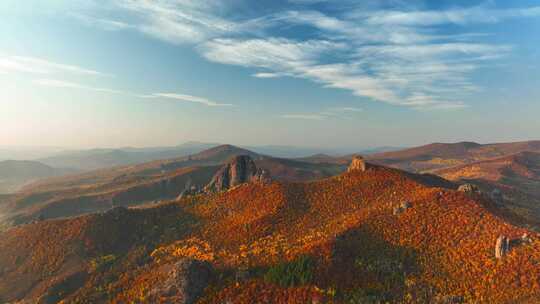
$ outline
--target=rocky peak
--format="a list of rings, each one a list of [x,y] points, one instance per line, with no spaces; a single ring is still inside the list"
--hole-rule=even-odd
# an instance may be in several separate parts
[[[222,191],[247,182],[265,182],[269,180],[269,175],[267,171],[257,168],[251,157],[247,155],[240,155],[234,157],[217,172],[205,189],[208,191]]]
[[[348,168],[348,172],[355,171],[362,171],[362,172],[366,170],[366,163],[363,157],[359,155],[354,155],[356,156],[353,156],[351,163]]]

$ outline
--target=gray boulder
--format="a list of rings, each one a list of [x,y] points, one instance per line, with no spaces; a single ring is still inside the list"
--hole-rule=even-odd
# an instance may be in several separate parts
[[[495,256],[498,260],[499,259],[503,257],[509,252],[510,248],[510,241],[508,237],[502,235],[497,238],[495,248]]]
[[[394,215],[398,215],[404,212],[408,209],[412,207],[412,205],[409,201],[405,201],[399,204],[399,205],[394,207],[393,209],[393,213]]]
[[[457,190],[460,192],[462,192],[470,194],[476,194],[480,193],[480,192],[479,188],[475,185],[468,183],[466,184],[460,185]]]
[[[165,275],[166,279],[155,285],[148,295],[148,300],[154,303],[167,303],[190,304],[194,303],[202,296],[204,291],[211,281],[213,272],[211,266],[208,262],[186,258],[175,263],[163,265],[159,270]]]

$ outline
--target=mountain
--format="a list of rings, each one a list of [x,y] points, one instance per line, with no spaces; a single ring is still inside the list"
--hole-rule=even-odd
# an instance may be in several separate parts
[[[62,148],[50,147],[20,147],[4,146],[0,146],[0,161],[9,160],[35,160],[35,159],[48,157],[58,153],[62,151]]]
[[[446,143],[435,143],[423,146],[401,150],[374,154],[366,156],[371,162],[394,167],[414,172],[425,172],[474,162],[487,159],[499,157],[525,151],[540,151],[540,141],[527,141],[525,142],[502,143],[486,144],[480,144],[472,142]]]
[[[63,175],[75,172],[75,170],[54,168],[35,161],[28,161],[9,160],[5,161],[0,161],[0,193],[9,193],[14,192],[24,185],[33,181],[43,178]]]
[[[98,149],[75,151],[67,151],[48,157],[39,159],[39,161],[53,167],[63,167],[74,168],[82,170],[92,170],[116,166],[120,166],[140,163],[162,159],[174,158],[196,153],[212,147],[216,145],[211,143],[190,142],[174,147],[133,148],[109,149]]]
[[[72,151],[57,152],[46,157],[42,157],[37,160],[52,167],[73,168],[81,170],[92,170],[143,163],[158,160],[177,158],[198,153],[205,150],[220,145],[215,143],[189,142],[173,147],[159,147],[137,148],[127,147],[115,149],[96,149]],[[319,153],[326,153],[332,155],[341,155],[349,153],[354,149],[330,149],[287,146],[267,145],[269,146],[249,146],[243,147],[244,150],[251,151],[258,154],[269,155],[280,158],[297,158]],[[389,147],[383,147],[362,151],[365,154],[397,149]]]
[[[269,172],[272,178],[283,181],[306,181],[328,177],[344,172],[346,165],[340,164],[314,164],[306,162],[271,157],[258,154],[254,152],[230,145],[220,145],[189,156],[134,165],[97,170],[67,177],[51,178],[28,185],[11,197],[8,203],[9,221],[17,224],[24,223],[40,218],[49,219],[104,211],[116,206],[134,206],[151,204],[158,201],[175,198],[189,186],[196,186],[200,188],[206,185],[221,165],[235,156],[246,155],[252,158],[258,167]]]
[[[448,179],[463,182],[473,183],[480,187],[484,192],[489,193],[496,191],[500,191],[503,197],[504,205],[519,214],[540,223],[540,153],[536,152],[520,152],[507,156],[485,160],[435,171],[434,173]]]
[[[273,182],[269,184],[248,183],[220,193],[189,196],[174,202],[165,202],[152,207],[131,209],[116,208],[107,212],[67,219],[49,220],[13,228],[0,234],[0,302],[18,301],[55,303],[63,300],[67,303],[141,303],[170,302],[185,303],[187,297],[200,303],[377,303],[535,303],[540,295],[540,235],[512,224],[494,203],[479,196],[456,191],[454,184],[431,175],[419,175],[369,164],[366,171],[357,170],[329,178],[308,182]],[[511,246],[503,248],[501,258],[494,258],[499,236],[509,237]]]
[[[271,155],[275,157],[284,158],[293,158],[304,157],[312,154],[321,153],[326,153],[335,155],[340,154],[340,149],[334,149],[315,148],[303,147],[289,146],[269,145],[264,146],[246,146],[246,148],[257,153],[267,155]]]

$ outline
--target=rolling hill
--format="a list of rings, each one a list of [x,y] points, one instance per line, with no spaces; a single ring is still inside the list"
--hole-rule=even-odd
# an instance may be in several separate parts
[[[81,170],[91,170],[102,169],[117,166],[122,166],[138,164],[157,160],[172,159],[199,153],[203,151],[221,145],[216,143],[188,142],[177,146],[169,147],[132,148],[128,147],[115,149],[100,149],[80,150],[57,152],[45,157],[39,158],[36,160],[52,167],[71,168],[75,168]],[[335,155],[346,153],[350,153],[351,149],[338,149],[308,148],[289,146],[246,146],[241,148],[245,150],[253,151],[258,154],[269,155],[280,158],[291,158],[304,157],[316,153],[328,153]],[[369,150],[369,152],[395,150],[396,148],[383,147]],[[2,156],[0,152],[0,161]]]
[[[401,150],[374,154],[366,156],[370,161],[378,164],[390,166],[413,172],[426,172],[470,163],[483,160],[500,157],[526,151],[540,151],[540,141],[526,141],[522,142],[485,144],[480,144],[472,142],[446,143],[435,143],[423,146]]]
[[[68,169],[60,169],[51,167],[36,161],[29,161],[10,160],[6,161],[0,161],[0,193],[10,193],[15,192],[25,185],[33,181],[44,178],[64,175],[76,172],[76,170]]]
[[[204,291],[196,303],[370,303],[374,302],[407,303],[534,303],[540,295],[540,235],[516,226],[505,220],[505,213],[483,197],[456,191],[454,184],[433,176],[419,175],[373,165],[363,172],[358,170],[333,177],[309,182],[273,182],[269,184],[250,183],[219,193],[193,196],[147,208],[129,209],[117,208],[102,214],[93,214],[74,218],[45,221],[13,228],[0,235],[0,301],[7,302],[22,300],[74,303],[120,303],[171,302],[186,295],[180,293],[190,288]],[[495,258],[496,239],[502,235],[511,239],[510,251],[499,259]],[[211,268],[209,277],[193,277],[182,270],[185,264]]]
[[[45,158],[37,159],[41,162],[52,167],[75,168],[81,170],[93,170],[117,166],[123,166],[147,162],[155,160],[175,158],[196,153],[217,145],[210,143],[189,142],[178,146],[172,147],[134,148],[108,149],[96,149],[76,151],[65,151]]]
[[[316,164],[294,160],[283,159],[260,155],[254,152],[230,145],[220,145],[189,156],[165,160],[156,161],[135,165],[103,169],[66,177],[52,178],[29,185],[10,198],[7,204],[9,212],[9,221],[15,224],[25,223],[37,219],[57,218],[107,210],[115,206],[134,206],[154,203],[158,201],[175,198],[186,189],[187,185],[202,187],[206,185],[222,164],[234,156],[241,155],[248,155],[254,159],[258,167],[267,170],[274,179],[285,181],[304,181],[324,178],[341,173],[347,166],[336,164]]]
[[[534,152],[520,152],[512,155],[480,161],[469,164],[439,170],[434,173],[450,180],[473,183],[480,187],[484,192],[489,193],[493,191],[500,191],[503,197],[505,206],[513,210],[517,213],[530,219],[537,223],[540,222],[540,153]]]

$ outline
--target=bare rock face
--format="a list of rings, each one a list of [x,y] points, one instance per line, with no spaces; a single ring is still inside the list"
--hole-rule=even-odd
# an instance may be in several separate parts
[[[165,274],[166,279],[153,286],[155,287],[149,293],[149,299],[155,303],[171,303],[188,304],[195,303],[202,294],[211,281],[212,275],[212,270],[211,265],[207,262],[185,258],[173,264],[166,264],[159,269]]]
[[[235,157],[221,168],[214,176],[209,184],[205,188],[206,191],[223,191],[247,182],[267,182],[271,179],[267,171],[257,168],[253,160],[248,155],[241,155]]]
[[[412,205],[410,202],[406,201],[404,201],[397,206],[393,208],[393,215],[398,215],[404,212],[408,209],[412,207]]]
[[[510,241],[508,237],[500,235],[497,239],[495,247],[495,256],[498,260],[499,259],[503,257],[509,252],[510,246]]]
[[[526,233],[525,233],[520,237],[519,242],[520,240],[520,244],[528,244],[532,243],[532,240],[530,236]]]
[[[253,182],[256,182],[266,184],[271,182],[271,178],[270,174],[267,170],[258,168],[260,169],[257,169],[257,173],[255,175],[252,179]]]
[[[199,194],[203,191],[200,188],[195,185],[187,187],[177,196],[176,201],[179,201],[186,197]]]
[[[480,192],[480,191],[476,185],[470,184],[464,184],[458,187],[458,192],[462,192],[470,194],[479,194]]]
[[[351,164],[349,166],[347,171],[349,172],[356,171],[362,171],[362,172],[366,170],[366,165],[365,161],[363,157],[358,155],[355,155],[352,160]]]

